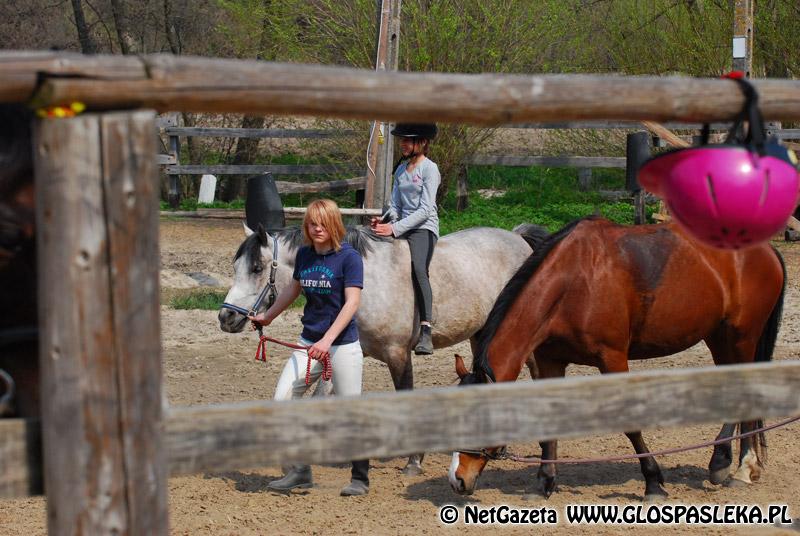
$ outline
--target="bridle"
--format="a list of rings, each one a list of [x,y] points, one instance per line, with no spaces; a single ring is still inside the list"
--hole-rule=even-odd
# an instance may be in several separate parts
[[[276,299],[277,294],[275,280],[278,264],[278,240],[276,235],[271,234],[267,235],[272,238],[272,258],[268,283],[265,286],[259,293],[255,302],[249,310],[233,304],[227,303],[223,303],[221,307],[237,312],[245,316],[255,316],[261,308],[266,297],[267,299],[267,309],[273,305]],[[257,330],[262,336],[262,326],[257,326]]]
[[[503,446],[498,449],[487,448],[475,449],[461,449],[456,452],[479,456],[489,461],[494,461],[508,459],[510,456],[507,451],[507,447]],[[495,452],[490,452],[491,450],[495,450]]]

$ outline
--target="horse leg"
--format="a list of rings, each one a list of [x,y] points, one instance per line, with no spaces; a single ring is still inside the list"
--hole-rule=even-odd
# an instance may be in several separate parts
[[[757,341],[749,337],[737,337],[737,332],[731,327],[726,325],[719,329],[705,340],[711,352],[716,365],[721,365],[752,362],[756,349]],[[763,466],[763,460],[766,456],[766,445],[762,434],[740,439],[739,467],[727,485],[736,486],[749,484],[760,479]],[[710,478],[712,483],[721,483],[730,472],[730,466],[732,462],[732,451],[730,442],[715,447],[709,467],[711,474]],[[756,429],[761,421],[740,422],[740,431],[744,433]],[[734,424],[725,424],[720,434],[720,439],[726,431],[725,437],[730,437],[734,431]],[[720,467],[715,466],[715,457]]]
[[[669,495],[663,487],[664,483],[664,478],[657,463],[653,457],[644,457],[639,459],[641,471],[646,481],[645,496],[644,495],[645,502],[655,502]],[[634,432],[626,432],[625,434],[628,438],[637,454],[642,454],[650,452],[645,443],[640,431]]]
[[[669,495],[663,487],[664,479],[659,466],[654,457],[639,457],[640,467],[646,483],[644,498],[645,502],[654,502]],[[613,351],[606,350],[602,355],[602,365],[601,372],[605,373],[616,372],[628,372],[627,352]],[[637,454],[644,454],[650,452],[643,439],[641,431],[625,432]]]
[[[532,378],[535,373],[537,378],[549,378],[564,377],[567,364],[559,361],[545,359],[540,357],[538,360],[530,359],[527,363],[532,375]],[[550,463],[542,463],[539,467],[537,474],[541,492],[544,497],[548,498],[556,488],[556,464]],[[542,459],[557,460],[557,440],[540,442],[542,453]],[[531,361],[534,361],[534,368],[531,370]]]
[[[556,488],[556,465],[551,463],[541,463],[537,473],[537,479],[539,483],[541,493],[545,498],[549,498]],[[546,459],[553,460],[557,459],[557,440],[539,442],[542,452],[542,459]]]
[[[730,474],[730,468],[732,464],[732,447],[731,442],[716,444],[709,464],[709,478],[712,484],[721,484],[727,479]],[[722,427],[716,439],[716,440],[722,440],[730,437],[735,433],[736,423],[725,423]]]
[[[389,350],[389,357],[386,361],[389,368],[396,391],[413,389],[413,362],[410,354],[410,350],[405,348],[398,348]],[[424,453],[416,453],[409,456],[406,466],[402,470],[403,474],[410,476],[420,475],[424,472],[421,465],[424,458]]]
[[[758,435],[741,438],[740,443],[739,467],[733,475],[729,485],[734,487],[749,484],[760,479],[762,466],[759,454]],[[758,421],[741,422],[740,429],[741,433],[746,433],[756,429],[758,426]]]

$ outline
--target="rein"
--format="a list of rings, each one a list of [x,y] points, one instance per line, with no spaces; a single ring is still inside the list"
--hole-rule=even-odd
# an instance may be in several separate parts
[[[264,362],[266,363],[267,359],[266,350],[268,341],[293,349],[306,351],[311,347],[287,342],[260,334],[259,341],[255,356],[255,360]],[[310,385],[311,361],[313,359],[320,361],[323,366],[323,371],[321,376],[323,380],[328,381],[332,379],[332,367],[330,359],[330,354],[326,353],[323,357],[309,357],[307,364],[305,382],[306,385]]]
[[[506,447],[502,447],[498,452],[490,452],[488,448],[456,451],[461,453],[477,455],[489,460],[511,460],[516,462],[532,464],[582,464],[612,462],[674,454],[721,444],[727,443],[788,425],[800,419],[800,414],[769,426],[762,427],[749,432],[737,434],[728,438],[715,440],[693,445],[639,454],[632,454],[598,458],[576,459],[544,459],[538,456],[517,456],[509,453]]]

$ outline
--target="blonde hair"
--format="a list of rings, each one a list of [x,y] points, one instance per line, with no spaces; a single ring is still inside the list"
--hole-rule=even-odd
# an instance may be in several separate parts
[[[345,235],[345,230],[340,210],[337,204],[333,200],[327,199],[319,199],[311,202],[307,207],[306,213],[303,220],[302,229],[305,245],[313,244],[308,232],[308,223],[315,223],[320,225],[325,228],[330,235],[332,248],[336,251],[340,250],[342,241]]]

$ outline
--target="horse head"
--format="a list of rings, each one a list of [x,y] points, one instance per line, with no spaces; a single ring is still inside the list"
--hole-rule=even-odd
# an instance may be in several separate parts
[[[453,452],[448,478],[453,490],[462,495],[470,495],[474,492],[478,478],[487,464],[489,460],[499,458],[505,451],[505,447],[491,447],[474,450],[466,450]],[[474,384],[487,383],[487,375],[479,369],[470,373],[465,366],[462,356],[455,354],[455,367],[460,380],[459,386]]]
[[[283,239],[282,233],[268,234],[260,223],[255,231],[244,224],[246,237],[238,249],[234,257],[234,281],[225,298],[225,304],[234,306],[237,310],[223,306],[217,315],[222,330],[231,333],[241,332],[247,322],[246,315],[241,312],[255,309],[259,312],[267,309],[280,291],[288,285],[292,277],[294,256],[290,251],[295,248]],[[269,289],[259,302],[259,298],[272,281],[275,289]]]

